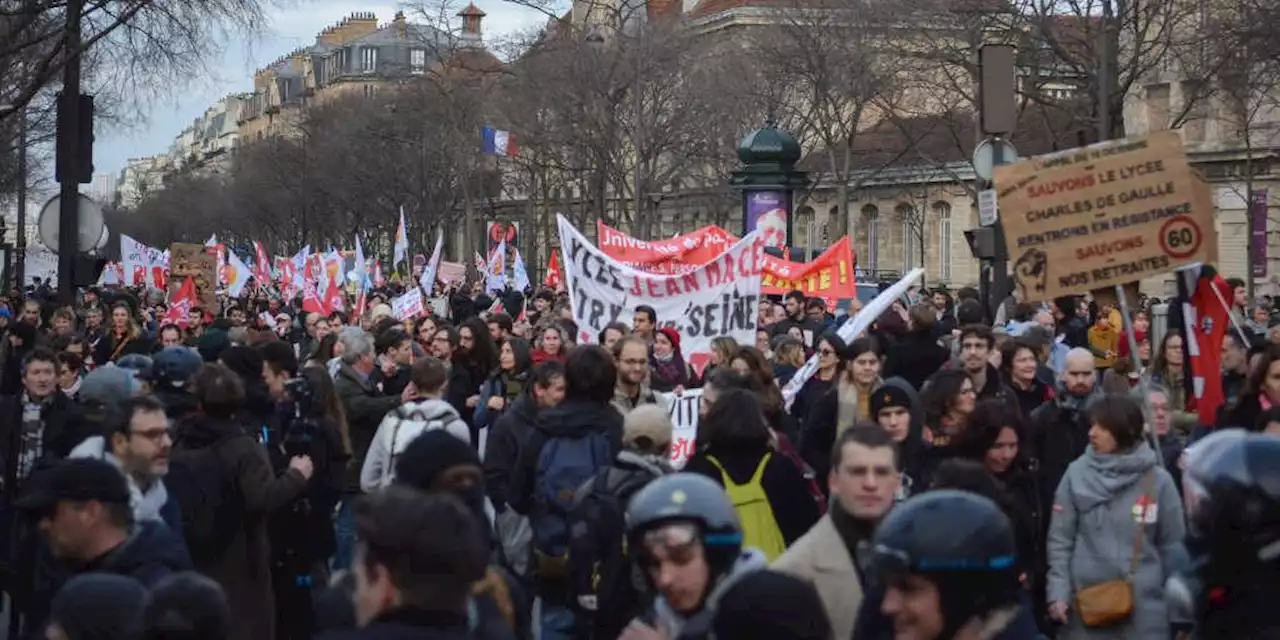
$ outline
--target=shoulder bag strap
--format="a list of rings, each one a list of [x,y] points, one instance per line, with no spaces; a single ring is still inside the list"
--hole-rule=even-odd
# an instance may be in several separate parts
[[[1151,501],[1156,475],[1154,467],[1145,474],[1144,480],[1142,511],[1139,515],[1139,526],[1135,534],[1131,559],[1127,580],[1132,581],[1139,565],[1143,540],[1145,532],[1146,510],[1151,507]]]

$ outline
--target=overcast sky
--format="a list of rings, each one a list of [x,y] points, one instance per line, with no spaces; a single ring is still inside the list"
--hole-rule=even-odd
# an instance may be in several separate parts
[[[128,158],[153,155],[165,152],[177,135],[212,104],[226,94],[251,90],[254,71],[297,47],[313,44],[319,31],[357,10],[374,12],[380,23],[389,22],[402,5],[395,2],[359,2],[348,0],[300,0],[285,7],[269,11],[270,23],[261,35],[230,42],[213,56],[210,76],[193,83],[170,100],[152,105],[145,123],[133,129],[98,132],[94,151],[95,169],[99,172],[119,173]],[[544,25],[548,19],[544,13],[503,0],[475,0],[475,4],[488,14],[483,24],[486,41],[492,41],[515,32],[521,32]],[[465,6],[465,2],[451,9],[450,14]],[[406,11],[412,20],[413,11]]]

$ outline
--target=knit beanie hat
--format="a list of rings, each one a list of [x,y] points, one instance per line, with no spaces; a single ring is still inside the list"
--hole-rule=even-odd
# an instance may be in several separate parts
[[[746,574],[728,589],[720,599],[712,625],[715,637],[739,640],[824,640],[831,637],[832,631],[822,602],[814,588],[807,582],[786,574],[759,568]]]
[[[69,637],[79,640],[135,640],[141,637],[143,614],[148,598],[147,590],[136,580],[120,575],[100,573],[87,573],[72,578],[56,594],[51,604],[50,617]]]
[[[479,456],[469,443],[464,442],[444,429],[433,429],[426,431],[409,443],[396,462],[395,474],[396,482],[421,491],[431,490],[431,485],[440,474],[452,467],[470,464],[479,467],[481,463]]]

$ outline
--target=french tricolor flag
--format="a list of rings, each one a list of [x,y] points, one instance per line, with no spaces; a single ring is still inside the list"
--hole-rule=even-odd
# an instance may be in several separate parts
[[[518,150],[516,136],[510,132],[487,126],[482,128],[483,142],[483,153],[487,155],[497,155],[509,157],[516,157]]]

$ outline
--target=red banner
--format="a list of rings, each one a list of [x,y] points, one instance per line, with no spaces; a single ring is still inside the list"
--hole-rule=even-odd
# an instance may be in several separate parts
[[[739,239],[722,228],[712,225],[667,240],[651,241],[640,240],[598,221],[597,226],[600,249],[608,256],[641,271],[666,275],[682,274],[692,271],[713,260]],[[810,263],[793,262],[767,255],[763,259],[762,293],[782,295],[792,290],[800,290],[807,295],[833,301],[856,296],[854,273],[855,260],[850,240],[846,235]]]

